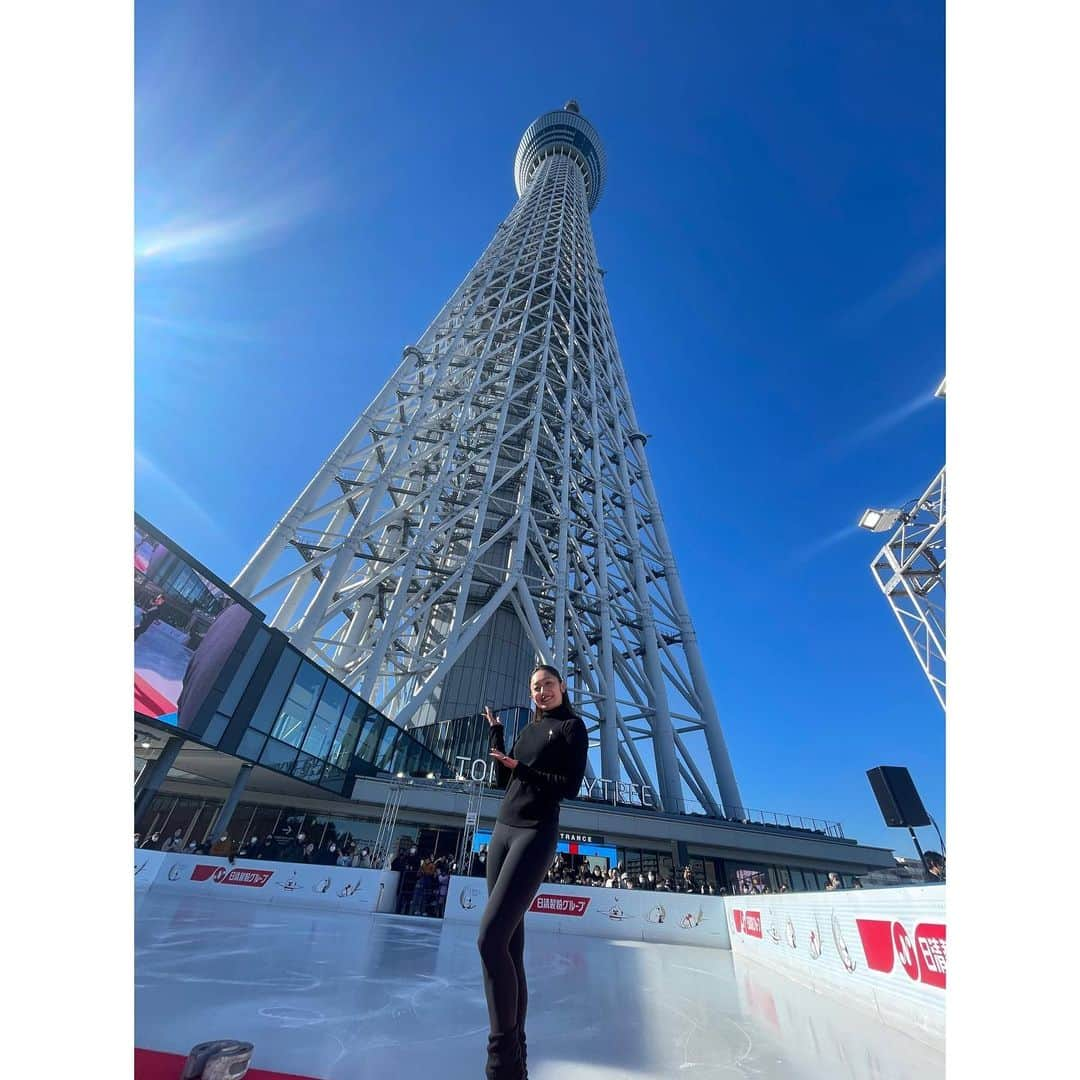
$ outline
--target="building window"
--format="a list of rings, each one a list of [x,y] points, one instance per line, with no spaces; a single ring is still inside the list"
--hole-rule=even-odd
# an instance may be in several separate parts
[[[263,732],[268,732],[276,719],[283,699],[293,680],[302,658],[300,654],[287,649],[279,660],[255,711],[249,726]]]
[[[259,763],[278,771],[289,771],[297,755],[297,750],[292,746],[270,738],[259,758]]]
[[[326,676],[310,662],[304,661],[292,685],[270,733],[273,737],[296,747],[300,746],[322,689],[326,682]]]
[[[253,761],[257,761],[266,740],[266,735],[261,732],[249,729],[242,737],[237,749],[237,756]]]
[[[306,737],[301,748],[307,753],[318,758],[327,758],[348,693],[344,688],[333,682],[328,681],[317,706]]]

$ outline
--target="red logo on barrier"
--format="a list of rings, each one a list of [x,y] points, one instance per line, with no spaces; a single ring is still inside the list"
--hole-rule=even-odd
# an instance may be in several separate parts
[[[915,931],[915,945],[918,957],[921,981],[929,985],[944,989],[946,985],[946,927],[942,924],[919,924]]]
[[[918,964],[914,946],[904,927],[899,923],[894,923],[892,937],[896,952],[902,966],[910,978],[917,981],[919,976]]]
[[[213,865],[197,864],[191,872],[191,880],[196,881],[207,881],[215,872],[221,868]]]
[[[856,919],[856,925],[862,944],[868,967],[872,970],[887,973],[891,972],[894,966],[894,948],[891,933],[892,921]]]
[[[942,989],[946,987],[946,927],[942,924],[918,924],[913,940],[901,923],[888,920],[867,920],[857,919],[856,923],[869,969],[887,974],[892,971],[897,957],[906,974],[913,980]]]
[[[249,869],[233,869],[219,879],[215,874],[215,879],[226,885],[239,885],[260,888],[272,877],[273,871]]]
[[[566,896],[551,894],[540,894],[535,897],[528,911],[543,913],[566,915],[581,916],[585,913],[591,898],[575,896]]]
[[[743,911],[739,909],[733,909],[733,917],[736,932],[760,939],[763,937],[760,912],[756,911]]]

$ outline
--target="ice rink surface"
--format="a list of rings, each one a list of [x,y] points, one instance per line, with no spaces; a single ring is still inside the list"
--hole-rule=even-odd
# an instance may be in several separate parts
[[[255,1043],[253,1067],[327,1080],[482,1079],[488,1027],[474,929],[435,920],[381,915],[356,915],[152,894],[136,899],[136,1046],[184,1054],[197,1042],[232,1037]],[[814,993],[759,965],[718,949],[615,941],[530,931],[527,936],[529,1073],[532,1080],[601,1080],[686,1077],[815,1078],[862,1080],[933,1080],[944,1075],[944,1055],[840,1002]]]

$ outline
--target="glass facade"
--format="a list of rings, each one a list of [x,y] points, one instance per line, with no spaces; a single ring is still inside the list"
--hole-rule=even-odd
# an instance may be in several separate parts
[[[240,758],[311,783],[337,795],[348,794],[356,776],[386,774],[451,776],[451,765],[411,734],[398,726],[286,643],[270,648],[273,632],[262,626],[221,697],[221,701],[200,739]]]

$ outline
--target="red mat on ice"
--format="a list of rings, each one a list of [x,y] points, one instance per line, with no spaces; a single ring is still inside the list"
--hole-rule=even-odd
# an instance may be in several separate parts
[[[178,1080],[187,1056],[135,1048],[135,1061],[134,1076],[135,1080]],[[315,1078],[262,1070],[253,1068],[245,1074],[245,1080],[315,1080]]]

